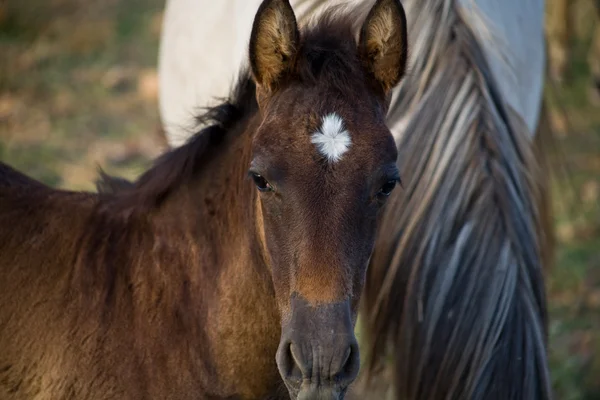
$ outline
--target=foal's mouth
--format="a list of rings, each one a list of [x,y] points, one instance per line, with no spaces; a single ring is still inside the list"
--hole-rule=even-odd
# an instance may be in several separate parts
[[[333,389],[325,388],[321,388],[312,386],[308,386],[304,387],[304,384],[296,398],[298,400],[343,400],[345,395],[346,390],[345,389],[341,391]]]

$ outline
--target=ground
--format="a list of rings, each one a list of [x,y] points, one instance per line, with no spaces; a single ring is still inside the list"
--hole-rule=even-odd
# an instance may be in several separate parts
[[[158,118],[156,66],[163,0],[104,0],[98,3],[79,0],[0,0],[0,159],[52,186],[75,189],[92,189],[98,165],[110,172],[132,178],[138,175],[165,146]],[[559,86],[547,84],[546,97],[551,105],[553,126],[557,129],[556,146],[550,152],[554,174],[553,199],[558,246],[558,261],[549,275],[547,283],[551,313],[550,354],[554,387],[559,400],[600,399],[600,148],[600,101],[589,94],[590,80],[586,57],[595,15],[590,1],[578,1],[577,36],[574,40],[571,79]]]

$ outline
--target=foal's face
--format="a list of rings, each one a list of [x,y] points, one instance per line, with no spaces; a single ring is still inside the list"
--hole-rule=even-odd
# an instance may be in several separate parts
[[[374,245],[377,214],[400,179],[396,164],[397,151],[393,138],[384,122],[383,115],[359,100],[354,103],[347,103],[316,89],[288,88],[263,112],[264,121],[255,137],[249,174],[259,190],[263,224],[273,277],[284,319],[291,318],[293,303],[307,302],[312,305],[348,302],[353,319],[360,294],[367,264]]]
[[[260,192],[260,202],[267,249],[283,323],[283,335],[279,358],[282,374],[297,377],[319,375],[345,382],[352,381],[358,370],[359,362],[357,345],[352,333],[367,265],[374,245],[377,214],[400,179],[396,164],[397,151],[393,138],[384,123],[383,115],[360,101],[346,103],[315,89],[290,88],[282,93],[264,112],[265,119],[255,138],[250,174]],[[321,357],[320,350],[332,356],[326,365],[316,365],[313,356]]]
[[[282,319],[282,336],[276,358],[279,370],[292,398],[342,398],[348,386],[358,374],[359,364],[358,348],[353,330],[367,265],[374,245],[378,213],[400,179],[396,165],[397,151],[393,138],[385,124],[385,96],[398,81],[405,67],[406,39],[404,12],[397,0],[380,0],[375,3],[363,27],[357,53],[361,61],[355,81],[342,88],[323,79],[317,84],[308,84],[293,80],[298,55],[299,39],[292,10],[287,0],[266,0],[258,11],[250,44],[250,58],[263,120],[255,135],[249,173],[259,192],[259,210],[268,258]],[[278,81],[287,74],[289,78],[283,83]]]

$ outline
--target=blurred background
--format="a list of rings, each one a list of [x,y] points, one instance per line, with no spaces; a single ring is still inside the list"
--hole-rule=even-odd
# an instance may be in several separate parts
[[[0,159],[51,186],[92,191],[98,165],[113,174],[134,178],[147,168],[151,160],[166,147],[158,116],[156,66],[164,0],[105,0],[94,2],[83,0],[0,0]],[[556,144],[548,149],[554,167],[553,200],[558,247],[557,262],[547,280],[551,318],[550,331],[550,357],[554,387],[559,400],[600,399],[600,22],[600,5],[591,0],[547,0],[547,22],[549,65],[545,94],[550,110],[550,121],[556,135]]]

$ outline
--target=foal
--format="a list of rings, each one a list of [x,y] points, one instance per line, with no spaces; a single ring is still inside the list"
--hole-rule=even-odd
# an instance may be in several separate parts
[[[73,193],[49,188],[0,163],[0,399],[341,399],[359,371],[359,355],[353,328],[381,208],[399,179],[394,141],[384,122],[390,91],[400,80],[406,67],[406,17],[398,0],[377,0],[366,17],[357,44],[351,27],[357,16],[330,12],[300,33],[288,0],[264,0],[255,17],[249,48],[251,75],[242,73],[230,100],[201,117],[214,123],[197,134],[185,145],[162,156],[138,181],[111,194]]]

